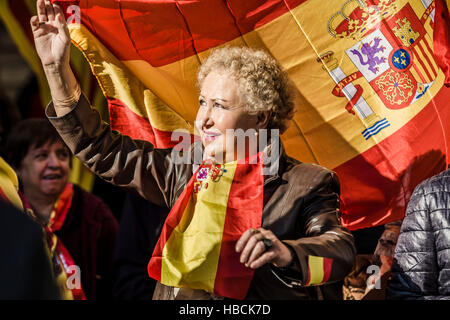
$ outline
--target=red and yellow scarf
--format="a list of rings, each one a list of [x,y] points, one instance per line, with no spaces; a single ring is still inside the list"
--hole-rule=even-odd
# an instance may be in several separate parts
[[[63,225],[69,210],[72,204],[73,190],[73,185],[68,183],[56,202],[48,223],[44,224],[36,215],[28,202],[19,191],[19,184],[17,176],[13,169],[0,156],[0,198],[18,208],[22,211],[25,210],[27,214],[42,226],[45,235],[48,252],[53,264],[54,273],[57,284],[60,289],[61,297],[67,300],[85,300],[86,298],[81,285],[77,288],[68,288],[68,280],[76,271],[71,269],[75,264],[71,256],[61,241],[54,232],[60,230]]]
[[[237,299],[244,299],[246,295],[254,273],[252,269],[245,267],[239,260],[240,254],[235,251],[235,243],[247,229],[260,227],[262,219],[263,199],[263,182],[261,153],[256,164],[250,164],[252,159],[247,159],[246,165],[235,162],[223,164],[217,164],[207,160],[198,168],[171,210],[166,220],[160,237],[148,266],[148,272],[150,276],[165,285],[177,287],[185,287],[193,289],[201,289],[222,296]]]
[[[73,192],[73,185],[68,182],[65,188],[56,201],[48,223],[44,224],[35,214],[24,197],[23,202],[28,214],[36,221],[40,223],[45,232],[46,240],[53,266],[55,278],[61,294],[62,299],[67,300],[87,300],[79,280],[73,283],[68,279],[75,275],[76,270],[72,268],[76,265],[70,254],[62,242],[55,233],[56,231],[60,230],[64,223],[68,212],[72,204]]]

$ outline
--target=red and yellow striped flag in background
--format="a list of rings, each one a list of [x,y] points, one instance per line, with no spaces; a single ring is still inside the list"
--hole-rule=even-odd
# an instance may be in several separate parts
[[[67,19],[73,18],[78,5],[81,13],[81,27],[70,25],[71,39],[86,57],[108,101],[112,127],[137,138],[148,139],[160,147],[170,147],[177,143],[170,139],[173,130],[183,128],[193,134],[192,125],[197,109],[196,71],[211,49],[226,45],[238,45],[264,49],[280,62],[295,84],[297,92],[296,104],[298,111],[291,126],[282,138],[288,154],[304,162],[315,162],[337,172],[341,180],[342,194],[342,222],[352,230],[379,225],[402,218],[412,190],[420,181],[445,169],[448,159],[447,139],[450,127],[448,102],[450,98],[450,91],[443,83],[450,82],[448,24],[446,2],[442,0],[337,0],[332,2],[317,0],[255,0],[161,1],[70,0],[59,1],[68,12]]]

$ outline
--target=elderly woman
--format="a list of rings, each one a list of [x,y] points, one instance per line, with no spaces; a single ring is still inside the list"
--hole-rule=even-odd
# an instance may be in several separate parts
[[[264,176],[261,223],[261,228],[244,230],[234,244],[239,260],[234,269],[244,268],[255,270],[245,299],[340,299],[342,295],[342,281],[353,265],[355,252],[352,235],[339,224],[339,181],[334,173],[317,165],[301,163],[287,156],[280,146],[277,171]],[[111,183],[133,189],[150,201],[160,205],[177,208],[179,199],[187,194],[194,169],[192,161],[174,162],[171,150],[157,150],[148,142],[132,140],[128,137],[110,131],[82,94],[68,63],[70,39],[61,8],[38,0],[38,16],[32,18],[31,23],[37,50],[42,62],[51,89],[52,101],[45,112],[71,150],[94,172]],[[275,60],[263,52],[244,48],[225,48],[212,54],[200,69],[198,78],[200,87],[199,104],[196,125],[201,137],[201,144],[193,143],[191,151],[193,155],[199,146],[203,153],[203,158],[228,163],[253,154],[247,147],[245,155],[238,155],[236,130],[253,130],[257,134],[266,129],[278,129],[281,133],[286,130],[288,121],[292,118],[294,105],[292,94],[287,77]],[[170,287],[159,283],[154,294],[155,299],[206,299],[219,298],[216,294],[190,286]],[[272,144],[260,146],[266,155],[271,154]],[[187,250],[180,255],[189,255],[188,249],[176,247],[172,250]],[[248,189],[254,188],[250,183]]]
[[[9,134],[6,146],[6,159],[16,172],[20,183],[20,190],[25,199],[25,207],[29,207],[28,213],[44,228],[59,285],[64,299],[107,299],[111,297],[112,283],[112,263],[118,226],[117,221],[108,207],[101,199],[85,191],[78,186],[68,182],[69,178],[71,162],[71,153],[54,128],[47,119],[36,119],[23,120],[17,123]],[[74,278],[64,279],[72,274],[72,264],[79,267],[76,282]],[[82,285],[69,288],[64,284],[69,280]]]

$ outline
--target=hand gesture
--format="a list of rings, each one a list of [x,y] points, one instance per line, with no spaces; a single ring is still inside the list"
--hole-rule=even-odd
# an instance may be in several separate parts
[[[70,37],[66,21],[62,9],[57,5],[52,3],[48,0],[37,0],[37,16],[33,16],[30,21],[33,33],[36,49],[44,68],[48,66],[60,66],[69,65],[70,53]]]
[[[293,258],[289,249],[269,230],[261,228],[257,229],[249,229],[244,232],[236,244],[236,251],[241,252],[240,261],[250,268],[255,269],[259,268],[267,263],[272,263],[278,267],[284,267],[290,264]]]

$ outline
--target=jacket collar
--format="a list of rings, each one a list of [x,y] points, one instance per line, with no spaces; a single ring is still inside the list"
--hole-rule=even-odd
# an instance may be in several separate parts
[[[263,164],[264,176],[264,184],[266,184],[277,179],[281,177],[282,172],[285,170],[287,162],[287,156],[284,147],[279,137],[277,141],[273,141],[264,148],[263,155],[264,159],[266,159]]]

